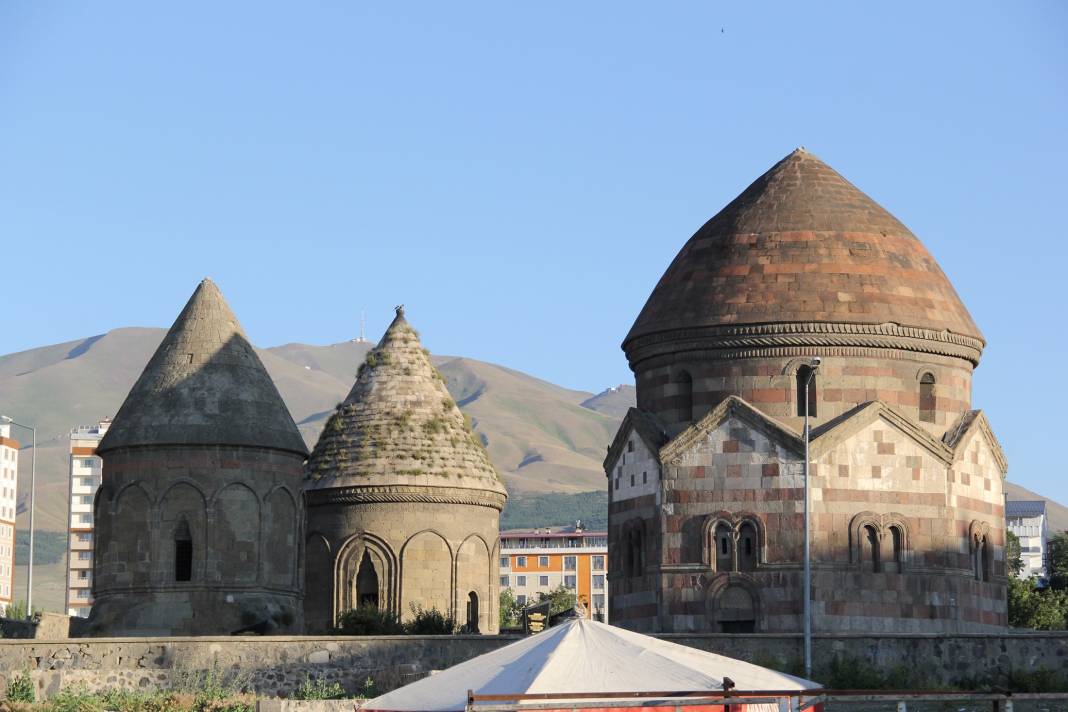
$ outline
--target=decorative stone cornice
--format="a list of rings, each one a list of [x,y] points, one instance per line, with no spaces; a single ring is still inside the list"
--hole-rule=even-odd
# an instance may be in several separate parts
[[[656,357],[680,352],[704,351],[709,358],[730,359],[796,355],[790,350],[803,349],[809,352],[814,348],[840,350],[842,353],[822,351],[828,355],[865,355],[856,350],[892,350],[916,352],[967,360],[974,365],[978,364],[984,344],[982,339],[946,331],[936,331],[892,323],[878,324],[859,324],[839,322],[808,322],[804,323],[777,323],[710,327],[670,330],[645,335],[626,341],[623,346],[633,371],[640,362]]]
[[[394,485],[352,486],[305,491],[306,500],[308,507],[331,505],[418,503],[449,504],[461,504],[490,507],[499,511],[503,509],[506,499],[505,495],[492,491],[466,488]]]

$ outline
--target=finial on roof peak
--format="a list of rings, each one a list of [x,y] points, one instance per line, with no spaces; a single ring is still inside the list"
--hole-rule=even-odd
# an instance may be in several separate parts
[[[805,146],[801,145],[796,148],[794,152],[797,153],[807,153]]]
[[[399,317],[403,317],[404,315],[404,306],[405,305],[402,304],[395,306],[396,315]]]

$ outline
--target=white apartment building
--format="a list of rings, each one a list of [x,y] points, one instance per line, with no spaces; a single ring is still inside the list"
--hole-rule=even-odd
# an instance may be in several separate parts
[[[12,424],[0,424],[0,609],[5,610],[12,601],[15,557],[15,532],[16,520],[19,443],[12,438]]]
[[[1046,513],[1046,501],[1006,501],[1005,512],[1007,529],[1019,538],[1023,567],[1020,577],[1025,579],[1035,576],[1041,585],[1045,585],[1048,575],[1046,566],[1048,554],[1047,544],[1048,540],[1048,527]]]
[[[588,617],[608,623],[607,593],[607,533],[603,531],[587,531],[578,526],[569,528],[548,528],[507,530],[500,533],[500,588],[511,588],[521,606],[537,600],[539,593],[548,593],[562,585],[575,592],[577,602],[586,609]]]
[[[87,617],[92,604],[93,536],[93,500],[101,481],[102,460],[95,454],[96,447],[110,425],[108,418],[95,425],[75,427],[70,434],[70,460],[67,585],[66,605],[68,615]]]

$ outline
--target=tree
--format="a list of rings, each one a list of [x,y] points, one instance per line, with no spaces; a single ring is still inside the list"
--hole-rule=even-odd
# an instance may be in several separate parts
[[[500,592],[499,599],[499,625],[501,629],[518,625],[520,613],[523,607],[518,604],[514,593],[511,588],[506,588]]]
[[[538,602],[542,602],[546,600],[550,600],[550,615],[556,614],[574,608],[576,601],[576,596],[574,591],[561,584],[557,588],[547,593],[543,592],[539,592],[538,597]]]
[[[1027,628],[1039,630],[1065,630],[1068,614],[1068,592],[1062,590],[1038,589],[1034,579],[1021,580],[1014,577],[1008,581],[1008,613],[1010,627]]]
[[[1060,591],[1068,589],[1068,532],[1061,532],[1050,538],[1048,544],[1048,567],[1050,588]]]
[[[1006,541],[1005,552],[1006,566],[1009,573],[1018,579],[1023,569],[1023,563],[1019,539],[1013,532],[1006,530]]]

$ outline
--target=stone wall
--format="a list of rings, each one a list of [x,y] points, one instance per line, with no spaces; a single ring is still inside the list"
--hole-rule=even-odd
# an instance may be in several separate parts
[[[513,636],[400,636],[396,637],[309,637],[16,640],[0,641],[0,684],[27,670],[45,697],[65,687],[84,683],[89,689],[166,687],[199,671],[216,669],[224,676],[241,679],[263,695],[288,696],[309,676],[340,682],[349,692],[358,692],[368,677],[374,678],[379,691],[386,691],[518,640]],[[1062,632],[984,636],[850,635],[814,637],[814,660],[817,671],[838,656],[859,659],[885,672],[899,666],[928,672],[932,687],[970,680],[989,680],[1005,674],[1044,668],[1068,675],[1068,634]],[[797,635],[675,635],[659,636],[665,640],[766,665],[796,666],[802,658],[802,637]]]

